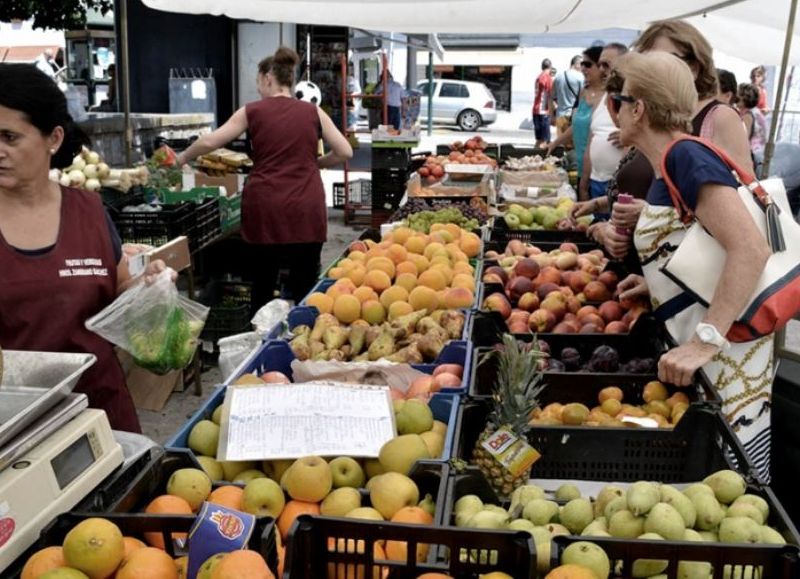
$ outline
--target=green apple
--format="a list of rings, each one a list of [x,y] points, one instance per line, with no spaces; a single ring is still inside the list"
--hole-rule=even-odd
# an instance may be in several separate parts
[[[262,470],[268,477],[279,483],[283,475],[293,463],[294,459],[278,459],[274,460],[262,461]]]
[[[269,516],[276,518],[280,515],[285,505],[285,495],[279,484],[268,478],[258,478],[251,481],[245,486],[242,497],[242,507],[243,511],[258,516]]]
[[[197,511],[200,506],[206,499],[211,491],[211,480],[204,470],[189,468],[175,470],[168,480],[166,488],[168,494],[177,496],[186,500],[192,508],[193,511]]]
[[[205,456],[196,456],[197,460],[203,469],[212,481],[219,481],[224,480],[224,472],[222,466],[222,464],[213,458]]]
[[[188,447],[192,450],[201,455],[213,457],[216,456],[220,430],[219,426],[210,420],[201,420],[191,429],[188,439]]]
[[[360,493],[357,489],[349,487],[341,487],[333,490],[321,503],[320,512],[323,516],[342,517],[353,511],[361,506],[361,497]]]
[[[291,498],[309,502],[320,502],[330,493],[333,483],[331,468],[325,460],[317,456],[309,456],[297,459],[284,474],[281,483]]]
[[[519,216],[513,213],[505,213],[505,219],[506,223],[509,229],[518,229],[521,223]]]
[[[333,488],[347,487],[358,488],[362,487],[365,482],[365,474],[360,464],[354,459],[350,457],[337,457],[329,463],[330,469],[332,474]]]
[[[391,519],[397,511],[404,507],[416,506],[419,501],[419,490],[415,482],[406,475],[395,472],[388,472],[376,478],[370,489],[370,501],[373,507],[387,520]]]
[[[245,484],[254,479],[261,478],[267,478],[265,473],[257,469],[250,469],[243,471],[236,476],[232,482],[237,483],[241,483]]]
[[[534,220],[533,212],[529,209],[523,209],[523,211],[518,214],[521,224],[528,226],[532,224]]]

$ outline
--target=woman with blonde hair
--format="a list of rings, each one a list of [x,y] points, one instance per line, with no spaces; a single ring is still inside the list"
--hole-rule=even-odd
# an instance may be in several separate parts
[[[723,160],[704,144],[688,140],[672,143],[689,133],[698,102],[691,69],[685,61],[665,52],[633,53],[621,58],[618,67],[625,81],[621,92],[612,97],[619,103],[620,139],[624,145],[633,146],[647,157],[656,174],[634,232],[634,241],[645,276],[630,276],[620,283],[621,300],[649,292],[656,317],[665,321],[668,331],[679,345],[662,356],[658,364],[660,380],[681,386],[690,385],[696,371],[702,369],[721,395],[723,402],[722,410],[764,478],[769,479],[770,413],[771,386],[773,377],[772,337],[731,344],[724,338],[752,294],[770,253],[768,244],[757,228],[737,193],[738,183]],[[707,308],[696,301],[660,269],[684,240],[687,229],[673,203],[661,169],[664,156],[664,167],[692,214],[726,250],[727,258],[714,297]]]

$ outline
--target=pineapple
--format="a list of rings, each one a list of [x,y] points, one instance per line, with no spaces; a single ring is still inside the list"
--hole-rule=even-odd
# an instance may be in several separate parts
[[[488,357],[494,356],[498,357],[498,369],[493,391],[493,407],[489,415],[486,427],[479,437],[472,454],[472,463],[476,464],[501,497],[508,497],[515,489],[528,481],[530,474],[530,468],[516,477],[500,463],[481,444],[501,427],[506,427],[522,440],[526,440],[526,434],[530,428],[529,421],[532,414],[539,406],[538,398],[543,388],[540,361],[545,354],[540,351],[536,339],[530,344],[520,344],[511,334],[504,334],[503,345],[483,358],[480,363],[485,362]]]

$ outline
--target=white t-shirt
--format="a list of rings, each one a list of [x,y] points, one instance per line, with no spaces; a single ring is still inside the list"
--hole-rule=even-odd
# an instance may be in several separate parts
[[[609,135],[618,129],[612,121],[606,105],[607,92],[592,112],[591,129],[592,137],[590,147],[591,173],[590,178],[597,181],[608,181],[616,172],[618,165],[624,154],[624,150],[618,148],[608,140]]]

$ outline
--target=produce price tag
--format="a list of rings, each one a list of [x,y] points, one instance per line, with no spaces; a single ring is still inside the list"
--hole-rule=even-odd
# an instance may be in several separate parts
[[[395,437],[394,415],[389,389],[383,386],[356,385],[331,382],[241,387],[227,387],[223,424],[221,428],[219,448],[220,460],[236,461],[251,460],[289,459],[310,455],[337,456],[377,457],[383,444]]]
[[[525,472],[541,457],[540,453],[506,427],[501,427],[482,443],[483,447],[505,468],[515,477]]]

